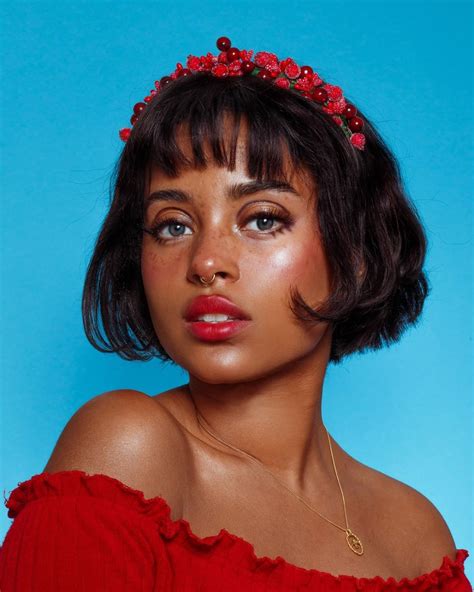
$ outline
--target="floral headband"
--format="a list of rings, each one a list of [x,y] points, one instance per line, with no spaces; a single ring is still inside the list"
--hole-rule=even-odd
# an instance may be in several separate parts
[[[340,126],[353,146],[361,151],[365,148],[365,136],[361,131],[364,125],[363,119],[357,115],[356,107],[346,101],[341,88],[324,82],[310,66],[299,66],[291,57],[280,61],[275,54],[263,51],[257,52],[253,58],[254,50],[241,50],[232,46],[229,37],[219,37],[216,44],[220,52],[217,56],[209,53],[205,56],[198,57],[193,55],[188,56],[185,69],[181,63],[177,63],[175,71],[155,82],[155,88],[140,102],[135,104],[130,122],[134,125],[147,105],[160,90],[177,78],[191,75],[196,72],[208,72],[217,77],[252,75],[265,79],[281,88],[297,90],[304,96],[321,104],[323,111],[329,114],[336,124]],[[122,128],[119,133],[120,138],[126,143],[131,132],[131,128]]]

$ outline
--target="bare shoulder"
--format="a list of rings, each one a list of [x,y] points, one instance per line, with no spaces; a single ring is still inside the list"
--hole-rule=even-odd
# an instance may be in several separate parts
[[[390,535],[390,540],[393,547],[390,551],[397,555],[407,565],[415,565],[419,574],[428,573],[440,567],[443,557],[447,556],[454,560],[456,553],[456,545],[449,528],[441,513],[427,497],[413,487],[372,468],[362,465],[363,469],[360,473],[364,475],[363,483],[371,492],[371,498],[377,501],[372,507],[373,523]]]
[[[168,501],[175,512],[179,511],[181,497],[180,493],[185,485],[187,445],[182,433],[172,416],[151,397],[140,391],[125,389],[105,392],[90,399],[75,412],[62,430],[44,471],[52,473],[64,470],[82,470],[89,474],[105,474],[116,478],[128,485],[143,492],[147,498],[161,495]]]
[[[414,488],[397,480],[397,486],[400,493],[397,497],[402,501],[401,507],[405,517],[405,522],[408,533],[411,526],[413,531],[412,542],[414,546],[413,553],[418,555],[421,573],[427,573],[439,567],[444,556],[455,559],[456,551],[455,541],[449,528],[441,513],[430,499]]]

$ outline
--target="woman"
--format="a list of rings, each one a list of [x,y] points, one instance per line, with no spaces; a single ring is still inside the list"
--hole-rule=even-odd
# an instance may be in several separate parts
[[[429,291],[423,268],[427,240],[415,209],[404,193],[396,161],[373,126],[336,86],[324,82],[311,68],[266,52],[239,51],[225,36],[217,40],[218,55],[191,56],[135,106],[130,128],[120,130],[126,145],[119,162],[113,200],[99,236],[86,277],[83,301],[84,328],[91,343],[101,351],[112,351],[129,360],[160,359],[178,364],[189,372],[189,383],[153,396],[130,390],[111,391],[89,400],[67,423],[43,472],[18,485],[5,502],[14,521],[3,543],[0,563],[1,591],[46,590],[384,590],[471,590],[463,566],[468,550],[457,549],[446,523],[434,505],[416,490],[353,459],[328,433],[322,420],[321,403],[326,366],[351,354],[392,344],[418,319]]]

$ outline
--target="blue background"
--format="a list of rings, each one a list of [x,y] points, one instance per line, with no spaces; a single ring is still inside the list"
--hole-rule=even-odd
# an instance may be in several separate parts
[[[65,423],[79,406],[101,392],[121,388],[141,389],[151,395],[188,381],[184,370],[156,362],[132,363],[94,351],[83,334],[80,306],[83,278],[95,237],[107,208],[109,176],[123,146],[117,130],[128,125],[133,105],[148,93],[155,79],[169,73],[189,55],[216,51],[215,39],[226,34],[238,48],[274,51],[280,58],[291,56],[299,63],[312,65],[329,83],[340,84],[347,95],[372,119],[398,157],[407,189],[421,215],[430,241],[426,267],[433,289],[418,327],[409,330],[398,344],[379,352],[352,357],[339,367],[328,366],[323,402],[323,417],[332,435],[355,458],[418,489],[436,505],[449,525],[458,548],[473,549],[472,516],[472,236],[472,41],[472,4],[458,2],[222,2],[114,2],[2,3],[1,253],[1,321],[2,459],[1,488],[6,495],[21,481],[42,470]],[[4,512],[0,519],[1,540],[11,522]],[[472,557],[466,562],[466,574],[473,579]]]

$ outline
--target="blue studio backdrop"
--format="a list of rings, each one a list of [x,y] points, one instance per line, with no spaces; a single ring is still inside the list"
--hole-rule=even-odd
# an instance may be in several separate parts
[[[148,93],[155,79],[171,72],[188,54],[214,53],[217,36],[228,35],[236,47],[269,51],[311,66],[329,82],[341,85],[347,96],[371,118],[397,156],[407,191],[421,215],[429,240],[426,268],[432,288],[419,323],[390,348],[349,358],[338,367],[328,367],[323,400],[323,418],[333,436],[353,457],[417,489],[434,503],[448,523],[458,548],[474,549],[472,526],[472,206],[472,3],[468,2],[257,2],[115,2],[4,2],[1,6],[2,81],[1,180],[1,393],[2,411],[1,488],[5,496],[20,482],[43,470],[62,428],[78,407],[97,394],[119,388],[134,388],[152,395],[188,381],[183,369],[158,362],[128,362],[92,349],[83,332],[80,303],[85,270],[108,203],[109,177],[123,146],[117,130],[128,125],[133,105]],[[5,508],[0,517],[0,541],[11,523]],[[465,573],[473,580],[474,563],[468,558]]]

